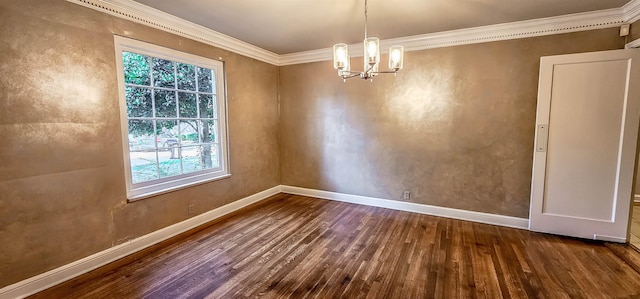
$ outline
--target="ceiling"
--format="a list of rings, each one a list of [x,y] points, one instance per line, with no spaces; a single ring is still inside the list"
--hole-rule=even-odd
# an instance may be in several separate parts
[[[135,0],[138,2],[278,54],[284,54],[330,47],[337,42],[354,43],[361,42],[364,34],[364,0],[278,0],[274,1],[254,0]],[[369,35],[384,39],[526,20],[613,8],[619,8],[631,0],[456,0],[369,0]]]

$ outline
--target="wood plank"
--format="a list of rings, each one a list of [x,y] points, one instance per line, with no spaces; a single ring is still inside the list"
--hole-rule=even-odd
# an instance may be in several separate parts
[[[242,298],[250,297],[281,298],[526,298],[640,297],[640,274],[617,255],[640,262],[640,254],[626,247],[507,228],[418,214],[299,196],[281,194],[262,204],[245,208],[237,213],[155,247],[32,296],[38,298]]]
[[[630,238],[629,243],[637,249],[640,250],[640,203],[635,202],[632,208],[632,219],[630,229]]]

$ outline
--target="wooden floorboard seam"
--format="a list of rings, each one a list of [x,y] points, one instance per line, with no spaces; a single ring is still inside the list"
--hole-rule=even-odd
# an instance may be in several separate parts
[[[233,215],[199,230],[114,267],[82,276],[34,295],[32,298],[333,298],[554,298],[562,297],[587,298],[597,297],[616,298],[640,297],[640,273],[633,263],[640,260],[640,254],[628,246],[589,241],[420,214],[293,195],[280,194],[265,204],[246,208]]]

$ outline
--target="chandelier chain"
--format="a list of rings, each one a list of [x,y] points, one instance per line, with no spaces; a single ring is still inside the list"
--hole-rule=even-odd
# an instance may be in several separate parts
[[[368,17],[368,0],[365,0],[365,9],[364,13],[365,17],[365,39],[367,39],[368,35],[367,29]]]

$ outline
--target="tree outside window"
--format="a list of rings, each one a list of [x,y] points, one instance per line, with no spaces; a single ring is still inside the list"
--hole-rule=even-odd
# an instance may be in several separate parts
[[[120,87],[120,99],[125,160],[127,196],[130,201],[205,182],[230,176],[227,153],[226,110],[226,102],[224,98],[224,75],[222,62],[115,35],[114,39]]]

